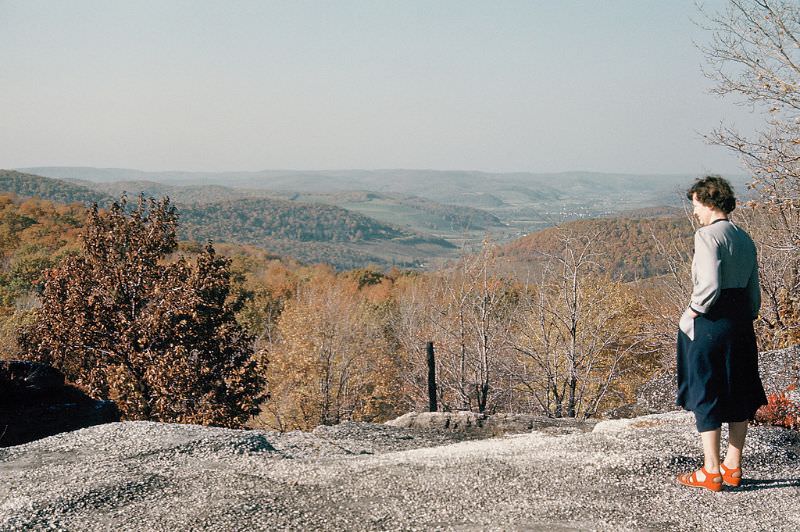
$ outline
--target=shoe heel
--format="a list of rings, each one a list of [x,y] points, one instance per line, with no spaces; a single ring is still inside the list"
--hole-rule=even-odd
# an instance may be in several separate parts
[[[721,464],[720,469],[722,476],[724,484],[729,486],[736,487],[740,485],[742,479],[741,476],[741,468],[737,468],[729,469]],[[732,475],[737,472],[740,474],[737,478]]]

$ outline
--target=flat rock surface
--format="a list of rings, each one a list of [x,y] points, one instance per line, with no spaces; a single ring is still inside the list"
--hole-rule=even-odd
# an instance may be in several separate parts
[[[592,431],[529,432],[486,439],[457,441],[453,434],[363,423],[348,423],[307,433],[234,430],[141,422],[125,422],[96,426],[0,450],[0,530],[201,530],[662,530],[800,530],[800,437],[793,431],[764,427],[752,427],[746,447],[745,479],[740,487],[717,493],[677,486],[673,476],[700,465],[701,451],[690,413],[671,413],[597,423]]]

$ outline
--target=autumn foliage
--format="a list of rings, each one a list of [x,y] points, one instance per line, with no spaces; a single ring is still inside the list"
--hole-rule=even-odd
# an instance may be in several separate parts
[[[0,271],[0,304],[6,331],[20,330],[19,343],[27,358],[49,362],[94,396],[116,400],[127,419],[256,426],[281,430],[303,429],[350,420],[380,422],[413,410],[426,410],[428,405],[426,343],[435,343],[438,408],[484,412],[532,412],[550,416],[594,417],[635,400],[635,390],[667,360],[673,361],[675,325],[690,277],[681,238],[667,238],[660,251],[675,249],[670,275],[628,283],[615,268],[606,233],[593,224],[567,224],[547,231],[548,241],[526,249],[525,270],[508,268],[509,254],[487,241],[436,272],[382,271],[370,268],[338,272],[328,265],[306,266],[254,247],[219,243],[215,248],[195,242],[176,242],[177,216],[167,200],[130,206],[124,198],[106,212],[44,202],[0,197],[0,240],[5,260]],[[784,285],[767,274],[780,268],[764,267],[765,317],[779,316],[786,332],[798,321],[769,310],[773,291]],[[785,398],[775,396],[765,413],[772,422],[789,426],[793,419]]]
[[[269,379],[271,383],[271,400],[265,404],[262,419],[268,425],[282,430],[301,429],[307,430],[319,425],[335,424],[345,420],[368,421],[382,421],[399,413],[393,410],[392,389],[396,382],[399,367],[392,356],[391,336],[385,334],[390,316],[384,304],[387,300],[379,296],[374,299],[369,296],[370,289],[363,285],[359,289],[359,279],[326,271],[300,285],[294,298],[288,301],[277,323],[277,336],[270,348]]]
[[[632,218],[620,217],[570,221],[556,227],[547,228],[522,237],[504,246],[503,252],[510,260],[526,265],[541,262],[542,253],[551,254],[560,253],[563,248],[562,236],[565,230],[580,234],[595,234],[594,251],[602,256],[602,268],[609,276],[626,281],[632,281],[666,274],[670,272],[670,263],[660,244],[681,241],[692,241],[693,228],[685,216],[673,214],[669,216]]]
[[[795,386],[790,386],[786,391],[768,396],[768,404],[760,408],[756,415],[756,421],[766,424],[784,427],[797,430],[800,429],[800,404],[796,399],[792,399],[791,392],[797,389]]]
[[[176,248],[176,214],[167,197],[158,202],[141,198],[129,214],[125,196],[105,213],[95,207],[90,211],[82,236],[83,251],[45,272],[41,306],[35,313],[34,322],[21,330],[19,342],[27,358],[51,364],[64,372],[67,378],[95,397],[115,400],[125,418],[232,426],[239,426],[253,413],[264,396],[265,385],[251,339],[235,321],[235,307],[228,301],[231,288],[229,260],[217,256],[211,244],[191,263],[182,257],[166,260]]]
[[[86,216],[85,207],[76,204],[65,205],[37,199],[21,199],[3,193],[0,197],[0,358],[18,358],[20,353],[17,343],[17,332],[20,326],[30,320],[33,307],[37,304],[37,293],[41,288],[41,277],[42,271],[55,265],[63,258],[79,250],[78,235]]]

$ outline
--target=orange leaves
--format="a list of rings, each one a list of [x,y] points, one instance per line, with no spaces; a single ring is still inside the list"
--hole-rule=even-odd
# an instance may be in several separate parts
[[[229,259],[218,257],[209,245],[192,264],[181,258],[168,264],[162,259],[176,247],[175,237],[176,215],[168,200],[146,202],[141,196],[136,207],[129,213],[124,198],[104,213],[92,208],[83,235],[84,253],[75,259],[68,259],[47,273],[41,307],[34,322],[20,333],[20,342],[28,357],[58,366],[71,381],[79,383],[96,397],[115,399],[125,418],[240,426],[257,408],[264,395],[263,358],[254,356],[252,339],[241,330],[227,301],[230,290]]]
[[[768,398],[768,404],[760,408],[756,414],[756,422],[784,427],[796,430],[800,429],[800,403],[797,399],[797,394],[790,393],[797,390],[795,386],[790,386],[786,391],[776,394],[771,394]]]
[[[330,272],[319,271],[315,276],[299,286],[295,297],[287,301],[278,321],[275,341],[271,344],[268,377],[271,384],[271,398],[267,405],[266,424],[281,430],[310,429],[317,425],[337,423],[344,420],[370,420],[383,413],[381,404],[390,394],[389,388],[394,381],[395,371],[390,355],[391,347],[385,332],[387,316],[369,302],[354,280],[345,276],[338,277]]]
[[[44,284],[42,271],[51,266],[64,256],[75,252],[78,248],[75,232],[85,216],[82,208],[75,205],[64,206],[41,200],[20,201],[9,195],[0,195],[0,305],[8,311],[8,321],[4,320],[2,329],[10,332],[14,326],[29,319],[30,309],[34,306],[36,292]],[[3,333],[0,342],[1,351],[6,355],[17,354],[16,334]]]

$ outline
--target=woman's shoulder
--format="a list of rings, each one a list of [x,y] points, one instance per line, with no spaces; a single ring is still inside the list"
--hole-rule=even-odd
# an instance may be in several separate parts
[[[717,240],[727,232],[723,226],[730,225],[723,222],[721,223],[714,223],[707,225],[698,227],[695,231],[695,239],[710,240]]]
[[[744,230],[728,219],[720,219],[708,225],[699,227],[694,234],[703,236],[712,235],[718,237],[740,233],[746,234]]]
[[[754,243],[751,237],[745,230],[734,223],[726,220],[704,226],[696,230],[695,235],[696,240],[700,240],[704,242],[708,245],[722,246],[735,245],[737,248],[743,245],[746,247],[755,247]]]

